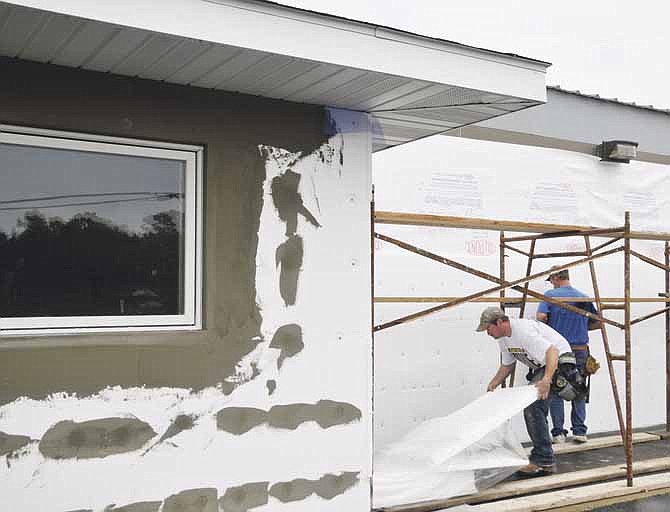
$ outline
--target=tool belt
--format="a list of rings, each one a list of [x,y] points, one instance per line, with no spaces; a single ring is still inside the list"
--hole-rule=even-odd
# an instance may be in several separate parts
[[[588,383],[586,378],[582,373],[577,366],[576,358],[572,352],[560,354],[558,361],[558,368],[552,380],[552,391],[562,398],[568,401],[583,399],[588,395]]]
[[[591,376],[595,374],[599,370],[600,366],[599,362],[591,355],[588,343],[584,344],[574,345],[571,344],[571,348],[573,352],[580,351],[587,351],[587,356],[584,364],[584,368],[580,371],[586,380],[587,391],[585,399],[588,404],[590,397],[590,380]]]
[[[587,358],[585,362],[585,367],[583,371],[584,376],[589,376],[595,374],[599,370],[600,366],[598,362],[590,353],[589,344],[571,345],[571,349],[573,352],[578,351],[584,351],[588,352]]]
[[[582,369],[582,374],[586,381],[587,391],[585,398],[586,403],[590,403],[590,380],[592,375],[596,374],[600,367],[599,362],[591,355],[587,344],[579,346],[585,348],[580,348],[587,351],[587,357],[585,361],[583,371]],[[580,350],[581,349],[575,346],[572,346],[573,351],[576,350]]]
[[[576,358],[572,352],[568,352],[560,355],[558,359],[558,367],[552,379],[551,387],[551,391],[560,397],[567,401],[583,399],[588,395],[588,383],[586,377],[577,369]],[[527,380],[531,383],[535,383],[544,377],[545,370],[545,366],[538,369],[531,369],[526,376]]]

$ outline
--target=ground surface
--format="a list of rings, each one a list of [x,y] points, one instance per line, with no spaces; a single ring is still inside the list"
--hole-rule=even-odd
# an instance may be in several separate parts
[[[601,508],[594,509],[593,512],[666,512],[670,511],[670,495],[664,495],[626,503],[622,503]]]

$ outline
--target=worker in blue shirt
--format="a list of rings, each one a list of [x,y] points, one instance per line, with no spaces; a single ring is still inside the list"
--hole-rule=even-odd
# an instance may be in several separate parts
[[[589,338],[588,331],[601,327],[597,321],[589,321],[589,318],[567,310],[556,305],[543,302],[538,307],[536,319],[546,323],[568,340],[575,356],[579,370],[583,372],[589,352]],[[588,297],[583,293],[571,286],[568,269],[564,269],[550,274],[547,280],[553,285],[553,289],[546,292],[545,296],[553,298],[574,297]],[[573,440],[579,443],[587,442],[586,409],[586,399],[572,401],[571,420]],[[564,427],[564,402],[560,397],[553,395],[550,401],[550,413],[552,420],[553,428],[551,432],[554,443],[562,443],[566,441],[568,432]],[[592,302],[576,302],[570,304],[594,314],[598,314]]]

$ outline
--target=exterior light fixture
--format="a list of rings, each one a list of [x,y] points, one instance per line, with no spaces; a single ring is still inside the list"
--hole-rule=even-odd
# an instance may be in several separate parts
[[[637,155],[638,142],[615,140],[611,141],[603,141],[599,147],[598,145],[597,156],[601,156],[601,161],[625,163],[629,163],[631,159],[635,159]]]

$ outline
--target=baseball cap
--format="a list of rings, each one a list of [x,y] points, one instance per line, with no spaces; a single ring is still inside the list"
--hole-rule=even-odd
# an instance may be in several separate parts
[[[489,324],[495,323],[495,321],[502,318],[506,316],[505,312],[498,307],[491,306],[493,307],[486,307],[481,314],[479,325],[476,329],[477,332],[485,331]]]
[[[569,278],[569,273],[568,269],[564,269],[556,272],[553,272],[547,276],[546,281],[550,281],[552,277],[556,276],[560,279],[564,280],[568,280]],[[550,268],[550,270],[552,270],[560,268],[560,266],[559,265],[555,265]]]

